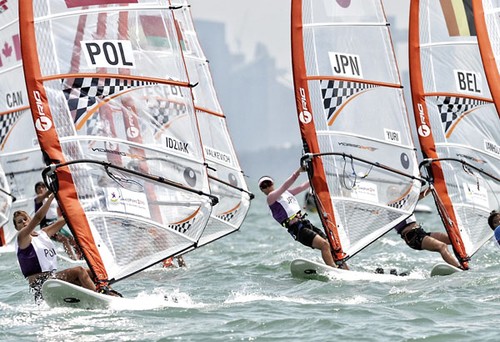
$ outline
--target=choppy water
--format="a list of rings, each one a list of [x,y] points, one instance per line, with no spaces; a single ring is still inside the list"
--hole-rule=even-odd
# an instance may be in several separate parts
[[[257,196],[241,231],[184,256],[189,267],[180,269],[164,269],[155,267],[113,286],[130,299],[125,305],[108,310],[92,310],[52,309],[44,305],[36,306],[17,265],[14,253],[0,254],[0,341],[228,341],[488,341],[498,341],[500,294],[498,257],[500,250],[490,242],[473,258],[473,270],[445,277],[429,278],[432,264],[441,261],[438,253],[411,251],[393,231],[351,260],[351,268],[371,271],[380,266],[412,271],[412,277],[398,279],[392,282],[332,280],[328,282],[295,279],[290,275],[289,264],[295,257],[303,257],[320,260],[320,254],[295,242],[269,216],[262,195],[256,192]],[[440,225],[436,214],[420,214],[419,218],[428,231]]]

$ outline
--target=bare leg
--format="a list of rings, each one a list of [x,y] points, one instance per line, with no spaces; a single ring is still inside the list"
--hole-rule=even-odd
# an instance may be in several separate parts
[[[75,267],[67,269],[56,273],[56,278],[75,284],[91,290],[95,292],[96,288],[95,285],[91,279],[87,270],[80,266]]]
[[[335,263],[330,250],[330,246],[327,240],[323,238],[319,235],[316,235],[313,240],[312,245],[313,248],[322,250],[321,251],[322,257],[325,263],[326,264],[332,267],[337,267]]]
[[[453,266],[460,268],[462,266],[458,262],[448,250],[447,244],[437,239],[432,236],[434,234],[439,234],[437,233],[432,233],[431,236],[427,236],[423,238],[422,245],[422,249],[439,252],[441,255],[444,261]]]

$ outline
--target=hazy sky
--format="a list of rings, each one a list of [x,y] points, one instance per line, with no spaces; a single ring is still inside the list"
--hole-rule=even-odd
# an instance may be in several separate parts
[[[266,45],[271,55],[276,59],[279,68],[291,69],[290,54],[290,0],[255,0],[251,1],[237,0],[190,0],[191,7],[194,19],[202,19],[226,23],[226,38],[231,51],[245,54],[248,59],[252,58],[256,44],[260,42]],[[385,0],[384,4],[387,16],[397,16],[396,28],[407,30],[408,13],[410,0]],[[405,57],[406,51],[397,51],[398,57],[401,58],[400,67],[404,68],[406,64]]]

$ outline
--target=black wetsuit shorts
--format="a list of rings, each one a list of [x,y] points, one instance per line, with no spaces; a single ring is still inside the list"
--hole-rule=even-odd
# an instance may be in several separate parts
[[[418,250],[422,250],[422,243],[423,239],[427,236],[430,236],[430,233],[424,232],[426,231],[419,226],[415,226],[414,228],[410,230],[405,234],[401,236],[405,241],[407,245],[413,249]]]
[[[316,235],[320,235],[321,237],[326,239],[326,236],[324,232],[318,228],[312,225],[310,221],[306,219],[302,219],[288,227],[288,231],[292,236],[295,240],[306,246],[313,248],[312,246],[313,240]]]

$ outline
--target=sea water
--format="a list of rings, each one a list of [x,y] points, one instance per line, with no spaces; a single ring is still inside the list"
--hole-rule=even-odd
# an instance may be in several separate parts
[[[115,284],[114,288],[128,298],[124,303],[108,310],[79,310],[64,308],[50,308],[44,304],[36,305],[19,270],[14,253],[0,254],[0,341],[317,341],[498,341],[500,321],[499,249],[490,240],[473,258],[470,271],[443,277],[429,277],[433,264],[442,261],[438,253],[412,250],[392,231],[349,261],[352,269],[372,272],[378,267],[412,272],[410,278],[399,277],[389,282],[332,279],[328,281],[293,279],[289,267],[294,258],[303,257],[320,261],[320,253],[295,242],[269,215],[263,195],[257,191],[251,209],[240,231],[185,255],[186,268],[166,268],[156,266]],[[443,231],[440,220],[435,211],[429,214],[418,214],[417,217],[427,231]],[[61,267],[72,266],[61,260]],[[311,213],[310,219],[317,222],[317,218]],[[433,205],[427,198],[424,203]]]

